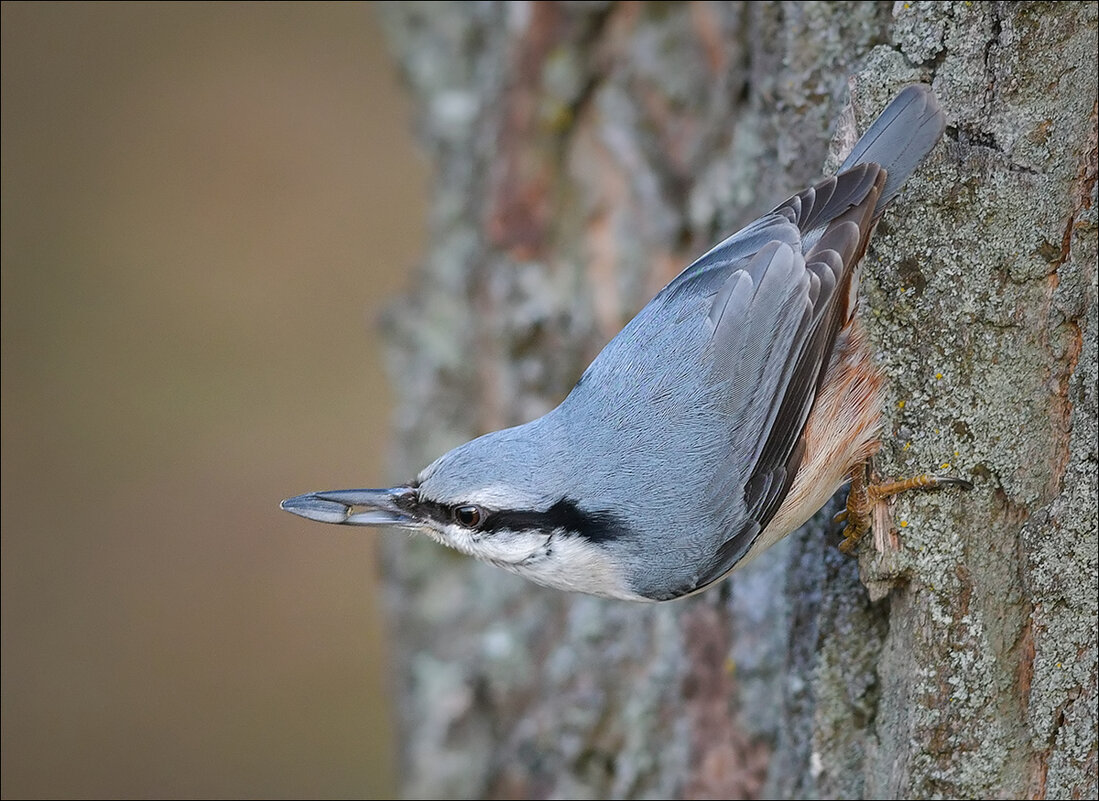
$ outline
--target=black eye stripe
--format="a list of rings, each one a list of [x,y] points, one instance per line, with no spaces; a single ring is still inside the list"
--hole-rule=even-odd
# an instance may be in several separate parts
[[[483,532],[490,533],[502,530],[520,531],[534,529],[549,533],[562,530],[575,534],[591,542],[601,542],[630,535],[629,528],[622,519],[610,512],[588,512],[581,509],[573,500],[563,498],[545,511],[503,510],[488,514],[480,527]]]
[[[459,509],[476,508],[480,513],[480,520],[472,527],[485,534],[493,534],[502,531],[525,531],[534,530],[549,533],[562,530],[575,534],[591,542],[596,543],[629,536],[631,532],[623,519],[608,511],[587,512],[569,498],[562,498],[546,511],[509,509],[493,510],[467,503],[453,505],[418,498],[411,493],[397,502],[411,514],[433,519],[444,525],[454,523],[469,527],[456,518]]]
[[[452,521],[452,507],[431,500],[420,498],[418,493],[414,491],[401,496],[394,501],[397,506],[412,517],[422,519],[432,519],[442,524],[446,524]]]
[[[443,525],[454,523],[467,527],[482,528],[485,519],[491,515],[490,511],[473,504],[459,504],[451,505],[410,495],[406,498],[402,498],[398,501],[398,505],[410,514],[423,518],[430,518]],[[471,510],[476,509],[479,515],[478,521],[463,522],[459,517],[460,510]]]

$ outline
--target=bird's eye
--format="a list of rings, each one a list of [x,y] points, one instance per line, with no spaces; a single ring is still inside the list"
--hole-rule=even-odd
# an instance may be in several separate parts
[[[474,528],[482,521],[483,517],[482,511],[478,506],[472,505],[464,505],[455,508],[453,511],[454,520],[460,525],[467,528]]]

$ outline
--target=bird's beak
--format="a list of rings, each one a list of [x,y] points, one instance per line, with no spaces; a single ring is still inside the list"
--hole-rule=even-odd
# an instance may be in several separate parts
[[[325,491],[304,494],[283,500],[280,505],[282,509],[310,520],[327,523],[370,526],[416,526],[416,521],[398,503],[398,499],[409,496],[414,491],[408,486],[386,489],[364,489]]]

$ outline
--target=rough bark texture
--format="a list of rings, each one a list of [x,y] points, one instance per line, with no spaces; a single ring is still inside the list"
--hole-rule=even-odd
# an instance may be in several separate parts
[[[882,222],[865,263],[861,310],[887,381],[887,424],[876,468],[883,477],[947,471],[975,481],[970,493],[910,494],[879,513],[877,532],[856,562],[837,553],[826,512],[752,565],[699,597],[661,605],[635,605],[557,594],[415,539],[388,544],[390,621],[398,646],[405,785],[409,797],[1097,797],[1096,3],[602,3],[386,4],[381,14],[419,110],[418,133],[436,167],[429,249],[412,293],[389,317],[392,371],[400,397],[398,469],[408,477],[443,451],[481,432],[529,420],[557,404],[599,348],[692,256],[820,175],[902,85],[931,81],[951,120],[946,137]]]

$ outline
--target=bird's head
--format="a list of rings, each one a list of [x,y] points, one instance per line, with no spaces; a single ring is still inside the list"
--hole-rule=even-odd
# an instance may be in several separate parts
[[[424,469],[413,483],[390,488],[312,492],[282,501],[282,509],[315,521],[347,525],[399,527],[424,533],[444,545],[547,586],[598,595],[639,600],[643,598],[627,586],[620,564],[611,557],[611,550],[631,535],[623,519],[605,510],[593,509],[561,488],[562,482],[547,480],[547,476],[568,476],[567,467],[557,463],[557,455],[567,450],[547,447],[535,458],[521,445],[532,438],[520,428],[491,433],[457,447]]]

